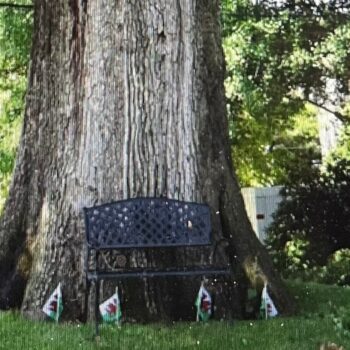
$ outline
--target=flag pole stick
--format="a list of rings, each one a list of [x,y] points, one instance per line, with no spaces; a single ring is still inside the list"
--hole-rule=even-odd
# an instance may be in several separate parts
[[[266,294],[264,300],[265,308],[265,317],[266,321],[268,319],[267,306]],[[267,295],[267,285],[266,281],[264,285],[265,291]]]
[[[56,324],[58,324],[59,315],[60,303],[59,305],[60,301],[60,293],[61,287],[60,289],[60,284],[59,282],[58,288],[57,299],[57,303],[56,318]]]
[[[196,322],[199,322],[199,316],[201,304],[201,299],[199,299],[199,302],[197,306],[196,318]],[[197,298],[201,298],[201,294],[200,296],[201,290],[204,286],[204,280],[202,279],[199,293],[198,294]]]
[[[196,322],[199,322],[199,317],[200,303],[200,299],[199,301],[199,305],[197,305],[196,318]],[[200,292],[199,291],[197,298],[199,298],[199,296]],[[201,288],[203,284],[203,283],[202,281],[201,284]]]
[[[118,290],[118,286],[116,286],[115,289],[115,294],[118,298],[119,300]],[[116,324],[117,327],[121,326],[119,324],[119,319],[117,319]],[[119,310],[119,305],[117,305],[118,310],[117,308],[117,315]]]
[[[120,303],[119,299],[118,290],[118,286],[116,286],[115,291],[116,297],[117,295],[117,299],[119,302],[118,306],[117,304],[118,309],[117,310],[117,314],[119,311]],[[120,321],[118,318],[116,324],[119,329],[120,326]]]

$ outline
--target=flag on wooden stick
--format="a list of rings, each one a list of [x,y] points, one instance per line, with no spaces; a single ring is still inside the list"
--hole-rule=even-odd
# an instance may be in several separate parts
[[[62,295],[61,288],[61,284],[59,283],[57,287],[51,295],[45,304],[43,308],[43,312],[49,316],[49,317],[57,322],[62,312],[63,308]]]
[[[265,284],[262,293],[261,300],[261,304],[260,311],[263,318],[265,318],[265,319],[274,317],[278,315],[278,312],[271,298],[268,293],[267,288],[267,284]]]
[[[111,297],[99,305],[100,312],[102,316],[104,322],[110,323],[114,322],[119,323],[122,315],[120,306],[120,302],[118,292],[118,288],[116,288],[115,294]]]
[[[210,295],[208,291],[204,288],[204,284],[202,283],[197,296],[195,303],[197,310],[197,315],[196,320],[199,321],[207,321],[210,317],[212,313],[212,300]]]

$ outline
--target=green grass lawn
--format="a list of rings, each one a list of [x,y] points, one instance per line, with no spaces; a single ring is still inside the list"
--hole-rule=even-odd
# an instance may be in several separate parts
[[[25,320],[15,313],[0,313],[0,349],[18,349],[31,350],[62,349],[66,350],[75,349],[208,349],[213,350],[229,349],[290,350],[302,349],[309,350],[318,349],[318,343],[332,341],[350,350],[350,337],[335,331],[332,313],[342,307],[350,311],[350,288],[345,288],[313,284],[289,282],[288,286],[298,302],[299,308],[299,314],[292,318],[277,318],[266,321],[237,321],[233,323],[211,321],[207,323],[176,323],[172,326],[166,325],[123,325],[120,329],[110,326],[101,326],[101,339],[99,343],[92,342],[93,325],[63,324],[56,325],[50,322],[32,322]]]

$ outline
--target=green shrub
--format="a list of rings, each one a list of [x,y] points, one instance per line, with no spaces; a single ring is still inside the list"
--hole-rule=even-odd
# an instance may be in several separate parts
[[[326,267],[326,272],[324,277],[323,282],[341,285],[350,285],[350,249],[341,249],[332,254],[329,259],[328,263]]]
[[[332,320],[335,332],[337,333],[339,337],[345,337],[350,338],[350,310],[344,307],[335,308],[334,306],[334,310],[329,316]]]
[[[349,277],[346,273],[350,266],[350,256],[348,248],[350,248],[350,159],[337,159],[328,165],[324,172],[314,168],[312,175],[308,173],[308,178],[291,182],[282,192],[283,199],[274,217],[274,221],[268,230],[268,236],[266,243],[275,264],[285,277],[300,277],[305,280],[321,280],[331,283],[349,283]]]

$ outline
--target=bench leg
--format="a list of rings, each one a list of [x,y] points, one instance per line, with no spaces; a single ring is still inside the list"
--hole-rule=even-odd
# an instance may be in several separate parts
[[[88,314],[88,304],[90,289],[91,283],[87,278],[86,281],[85,295],[84,306],[84,313],[83,318],[84,316],[84,321],[87,322]]]
[[[99,335],[99,300],[100,286],[100,282],[97,278],[97,281],[95,281],[95,334],[97,338]]]

